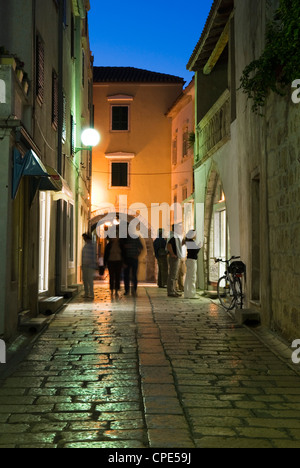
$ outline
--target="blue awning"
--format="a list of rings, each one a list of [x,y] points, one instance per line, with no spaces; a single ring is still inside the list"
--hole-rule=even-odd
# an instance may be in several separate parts
[[[53,167],[45,166],[33,150],[28,151],[23,158],[20,152],[15,147],[14,152],[13,183],[12,186],[12,199],[16,198],[22,177],[31,177],[30,188],[30,202],[31,204],[38,190],[56,192],[54,200],[59,200],[72,201],[74,198],[72,191],[65,180],[58,173]]]
[[[12,196],[15,200],[22,177],[32,177],[32,181],[30,185],[31,199],[31,203],[38,190],[60,192],[63,188],[63,184],[61,176],[53,168],[44,165],[33,150],[27,152],[23,158],[21,154],[17,149],[14,149],[14,162],[13,173]]]
[[[12,198],[15,200],[22,177],[25,176],[48,177],[47,169],[45,167],[33,150],[28,151],[23,158],[20,152],[16,149],[14,149],[14,156],[13,177]]]
[[[25,160],[24,167],[23,176],[31,176],[44,177],[48,177],[48,173],[46,168],[38,157],[34,152],[32,149],[25,154]]]

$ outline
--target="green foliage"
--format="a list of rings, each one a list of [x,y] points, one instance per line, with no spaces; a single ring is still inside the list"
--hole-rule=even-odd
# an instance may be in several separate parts
[[[190,132],[188,138],[188,148],[194,148],[195,140],[195,132]]]
[[[252,110],[256,113],[260,113],[260,108],[264,106],[270,90],[280,95],[285,95],[287,85],[291,85],[294,79],[300,78],[300,0],[280,0],[280,5],[274,16],[273,20],[267,25],[266,42],[265,49],[260,58],[251,62],[244,70],[241,79],[241,88],[248,98],[253,100]]]

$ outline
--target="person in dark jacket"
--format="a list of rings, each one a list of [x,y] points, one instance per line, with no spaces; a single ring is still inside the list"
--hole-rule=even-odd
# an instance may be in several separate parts
[[[86,233],[82,235],[85,244],[82,250],[82,272],[85,294],[83,298],[94,299],[94,282],[95,270],[97,269],[96,254],[96,249],[95,245],[92,240],[90,233]]]
[[[124,273],[125,295],[129,295],[130,289],[130,278],[133,284],[132,291],[132,295],[136,297],[137,293],[138,280],[137,278],[139,262],[139,257],[143,249],[143,244],[138,236],[133,236],[128,233],[127,238],[122,240],[122,244],[124,249],[124,258],[125,268]]]
[[[122,271],[125,255],[124,248],[120,240],[118,235],[115,237],[110,238],[105,250],[104,259],[104,263],[105,267],[108,267],[110,279],[110,284],[111,298],[114,299],[114,291],[115,293],[116,299],[119,299],[120,284]]]
[[[158,266],[158,287],[163,288],[167,287],[168,277],[168,254],[166,249],[167,241],[164,237],[164,233],[163,229],[159,229],[157,239],[155,239],[153,243],[155,254],[157,260]]]

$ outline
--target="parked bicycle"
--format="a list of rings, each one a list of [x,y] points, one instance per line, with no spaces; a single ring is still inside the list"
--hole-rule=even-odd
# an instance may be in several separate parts
[[[226,263],[227,269],[222,277],[219,279],[217,289],[218,297],[222,306],[228,311],[232,310],[235,308],[243,309],[243,292],[242,283],[241,279],[246,272],[246,265],[241,261],[231,261],[241,258],[234,256],[229,259],[230,260],[215,259],[215,263],[221,262]]]

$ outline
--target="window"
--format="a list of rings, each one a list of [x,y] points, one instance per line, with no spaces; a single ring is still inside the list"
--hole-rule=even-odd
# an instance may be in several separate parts
[[[70,204],[69,202],[68,226],[69,224],[69,234],[68,238],[69,244],[69,262],[72,263],[74,262],[74,206],[71,202]]]
[[[62,131],[62,143],[64,144],[66,143],[67,135],[67,131],[66,114],[66,106],[67,104],[66,100],[66,96],[64,92],[63,94],[63,114]]]
[[[71,113],[70,120],[70,154],[73,158],[75,155],[75,123],[73,115]]]
[[[60,0],[62,2],[63,14],[63,24],[66,29],[67,26],[67,1],[65,0]],[[59,0],[53,0],[56,6],[57,10],[59,9]]]
[[[128,187],[129,185],[129,163],[127,162],[114,162],[112,163],[111,164],[111,187]]]
[[[63,3],[63,24],[66,29],[67,26],[67,1],[65,0],[61,0]]]
[[[58,126],[58,77],[57,73],[53,70],[52,75],[52,125],[55,130],[57,130]]]
[[[129,106],[112,106],[111,115],[111,130],[114,131],[129,131]]]
[[[42,104],[44,100],[44,69],[45,53],[44,44],[40,36],[37,36],[36,39],[36,97],[40,104]]]
[[[173,141],[172,146],[172,163],[174,166],[177,165],[177,136],[176,136]]]
[[[188,126],[186,126],[183,130],[183,142],[182,153],[182,157],[184,158],[188,156],[189,142],[189,137]]]
[[[71,58],[75,59],[75,18],[73,14],[72,13],[71,20]]]
[[[85,84],[85,53],[83,49],[82,50],[82,85],[84,88]]]

